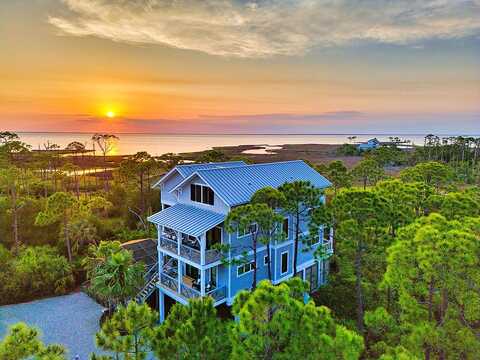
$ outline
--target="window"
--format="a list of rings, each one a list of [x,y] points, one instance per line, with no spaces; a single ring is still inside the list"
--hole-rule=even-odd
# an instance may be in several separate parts
[[[206,204],[213,205],[214,205],[214,193],[212,189],[208,187],[204,186],[202,188],[202,202]]]
[[[206,249],[209,250],[216,244],[217,244],[221,243],[222,237],[222,228],[218,227],[216,227],[211,229],[206,232]]]
[[[289,219],[288,217],[283,220],[282,229],[283,233],[288,240],[289,236]]]
[[[264,266],[268,266],[269,261],[268,260],[268,255],[265,255],[264,258]]]
[[[243,264],[237,267],[237,277],[241,276],[254,270],[254,262],[249,262],[251,263]]]
[[[185,267],[185,275],[186,275],[193,279],[198,280],[199,278],[199,270],[195,267],[188,264],[186,264]]]
[[[239,230],[238,233],[238,237],[241,237],[249,235],[257,232],[258,230],[258,226],[255,222],[254,224],[252,224],[244,231],[243,232]]]
[[[210,205],[214,205],[214,193],[212,189],[210,187],[196,184],[191,184],[190,189],[190,195],[191,201],[199,202]]]
[[[305,279],[308,283],[309,281],[310,288],[310,292],[312,292],[317,289],[319,285],[318,272],[318,263],[315,263],[315,264],[305,269]]]
[[[288,272],[288,252],[283,252],[281,255],[281,273],[282,275]]]
[[[210,268],[210,280],[209,284],[211,288],[215,288],[217,285],[217,267],[214,267]]]

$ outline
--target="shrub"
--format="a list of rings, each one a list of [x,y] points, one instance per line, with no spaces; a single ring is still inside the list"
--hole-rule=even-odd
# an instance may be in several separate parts
[[[65,257],[61,256],[54,248],[47,246],[23,248],[17,258],[11,258],[4,266],[6,271],[2,271],[3,280],[0,284],[0,303],[5,304],[31,300],[35,298],[47,296],[64,294],[73,286],[74,280],[71,266]]]

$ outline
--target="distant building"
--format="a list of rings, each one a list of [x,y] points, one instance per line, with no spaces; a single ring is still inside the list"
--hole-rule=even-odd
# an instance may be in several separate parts
[[[381,145],[380,141],[376,138],[374,138],[359,144],[358,143],[357,148],[360,152],[361,151],[371,150],[379,148]]]
[[[162,210],[147,219],[158,228],[158,271],[156,275],[159,298],[160,321],[165,319],[165,296],[186,305],[190,298],[209,296],[213,298],[216,306],[223,304],[231,305],[236,294],[241,290],[251,288],[254,263],[251,250],[246,256],[252,261],[238,265],[222,262],[223,255],[216,249],[215,244],[229,244],[228,260],[243,258],[243,254],[249,243],[251,233],[228,233],[224,227],[224,221],[232,208],[249,202],[253,194],[258,190],[267,186],[276,188],[285,183],[299,180],[308,181],[318,188],[330,187],[331,183],[303,161],[293,161],[248,165],[241,161],[232,162],[178,165],[161,178],[154,186],[161,189]],[[319,259],[314,256],[314,251],[320,246],[324,246],[328,254],[332,253],[333,230],[322,227],[312,247],[299,243],[297,274],[293,273],[294,238],[293,229],[293,218],[285,216],[282,228],[286,235],[286,239],[272,243],[270,255],[273,283],[277,284],[293,276],[297,276],[309,282],[312,291],[326,282],[329,264],[328,259]],[[266,246],[260,245],[257,251],[257,281],[268,278],[268,262]],[[308,222],[300,224],[302,234],[308,234]]]

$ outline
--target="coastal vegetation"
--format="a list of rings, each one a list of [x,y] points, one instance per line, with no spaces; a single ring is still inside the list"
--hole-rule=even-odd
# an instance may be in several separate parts
[[[88,280],[90,291],[102,301],[117,308],[115,314],[104,322],[97,338],[98,346],[122,359],[141,359],[152,352],[158,359],[278,359],[295,358],[318,359],[474,359],[480,350],[480,187],[480,143],[478,139],[459,137],[443,139],[428,135],[424,145],[404,150],[392,143],[363,153],[361,160],[352,168],[337,160],[326,164],[311,164],[334,185],[323,195],[306,183],[285,184],[278,189],[266,188],[256,193],[250,204],[236,208],[227,218],[226,227],[244,232],[255,222],[259,228],[250,245],[253,251],[261,244],[268,246],[278,235],[278,220],[273,210],[280,204],[294,217],[311,217],[310,233],[317,233],[321,225],[334,231],[334,253],[331,258],[329,280],[310,300],[304,298],[306,284],[296,278],[274,287],[267,281],[253,282],[252,291],[239,293],[231,310],[232,319],[219,317],[211,299],[194,300],[188,306],[174,305],[163,324],[154,325],[158,315],[147,306],[130,302],[139,286],[144,270],[121,245],[123,241],[153,236],[154,232],[145,218],[159,208],[159,192],[151,186],[164,173],[183,160],[181,156],[172,154],[155,157],[143,152],[123,157],[114,164],[109,163],[108,151],[96,157],[72,143],[67,153],[50,143],[45,151],[34,152],[13,133],[0,133],[0,303],[6,304],[66,293]],[[38,331],[18,324],[0,344],[0,359],[10,359],[5,353],[20,354],[15,358],[62,359],[65,355],[60,347],[46,348],[38,339]],[[199,161],[224,161],[232,158],[217,149],[201,154]],[[91,161],[101,171],[91,173],[83,166]],[[295,245],[309,240],[296,230]],[[326,196],[325,206],[318,203],[319,195]],[[113,137],[103,136],[100,141],[119,141]],[[92,359],[111,359],[104,355],[94,355]],[[50,350],[54,355],[42,355]]]

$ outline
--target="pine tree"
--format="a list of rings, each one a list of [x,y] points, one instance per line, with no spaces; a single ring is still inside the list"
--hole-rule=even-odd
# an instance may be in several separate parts
[[[47,346],[39,339],[40,334],[37,329],[30,327],[23,323],[18,323],[12,326],[11,326],[5,338],[0,343],[0,360],[25,360],[29,359],[38,360],[66,360],[66,351],[61,345],[51,344]]]
[[[151,349],[152,330],[158,321],[158,314],[154,311],[146,304],[140,305],[134,302],[130,302],[126,307],[120,306],[111,318],[105,321],[96,337],[97,346],[104,350],[115,354],[115,359],[132,360],[145,360]]]
[[[245,291],[238,294],[233,305],[233,314],[238,318],[231,330],[232,352],[231,359],[261,359],[270,360],[305,359],[309,360],[336,359],[358,359],[363,349],[363,341],[360,336],[340,325],[336,324],[327,308],[315,306],[314,301],[304,302],[304,294],[309,286],[298,278],[293,278],[288,281],[276,286],[267,281],[260,282],[256,290],[252,292]]]
[[[227,334],[227,324],[218,319],[215,307],[213,305],[213,299],[209,298],[191,299],[187,307],[178,303],[173,306],[167,318],[160,326],[155,329],[152,341],[153,350],[156,356],[160,359],[197,360],[222,360],[228,358],[230,351],[230,346]]]

